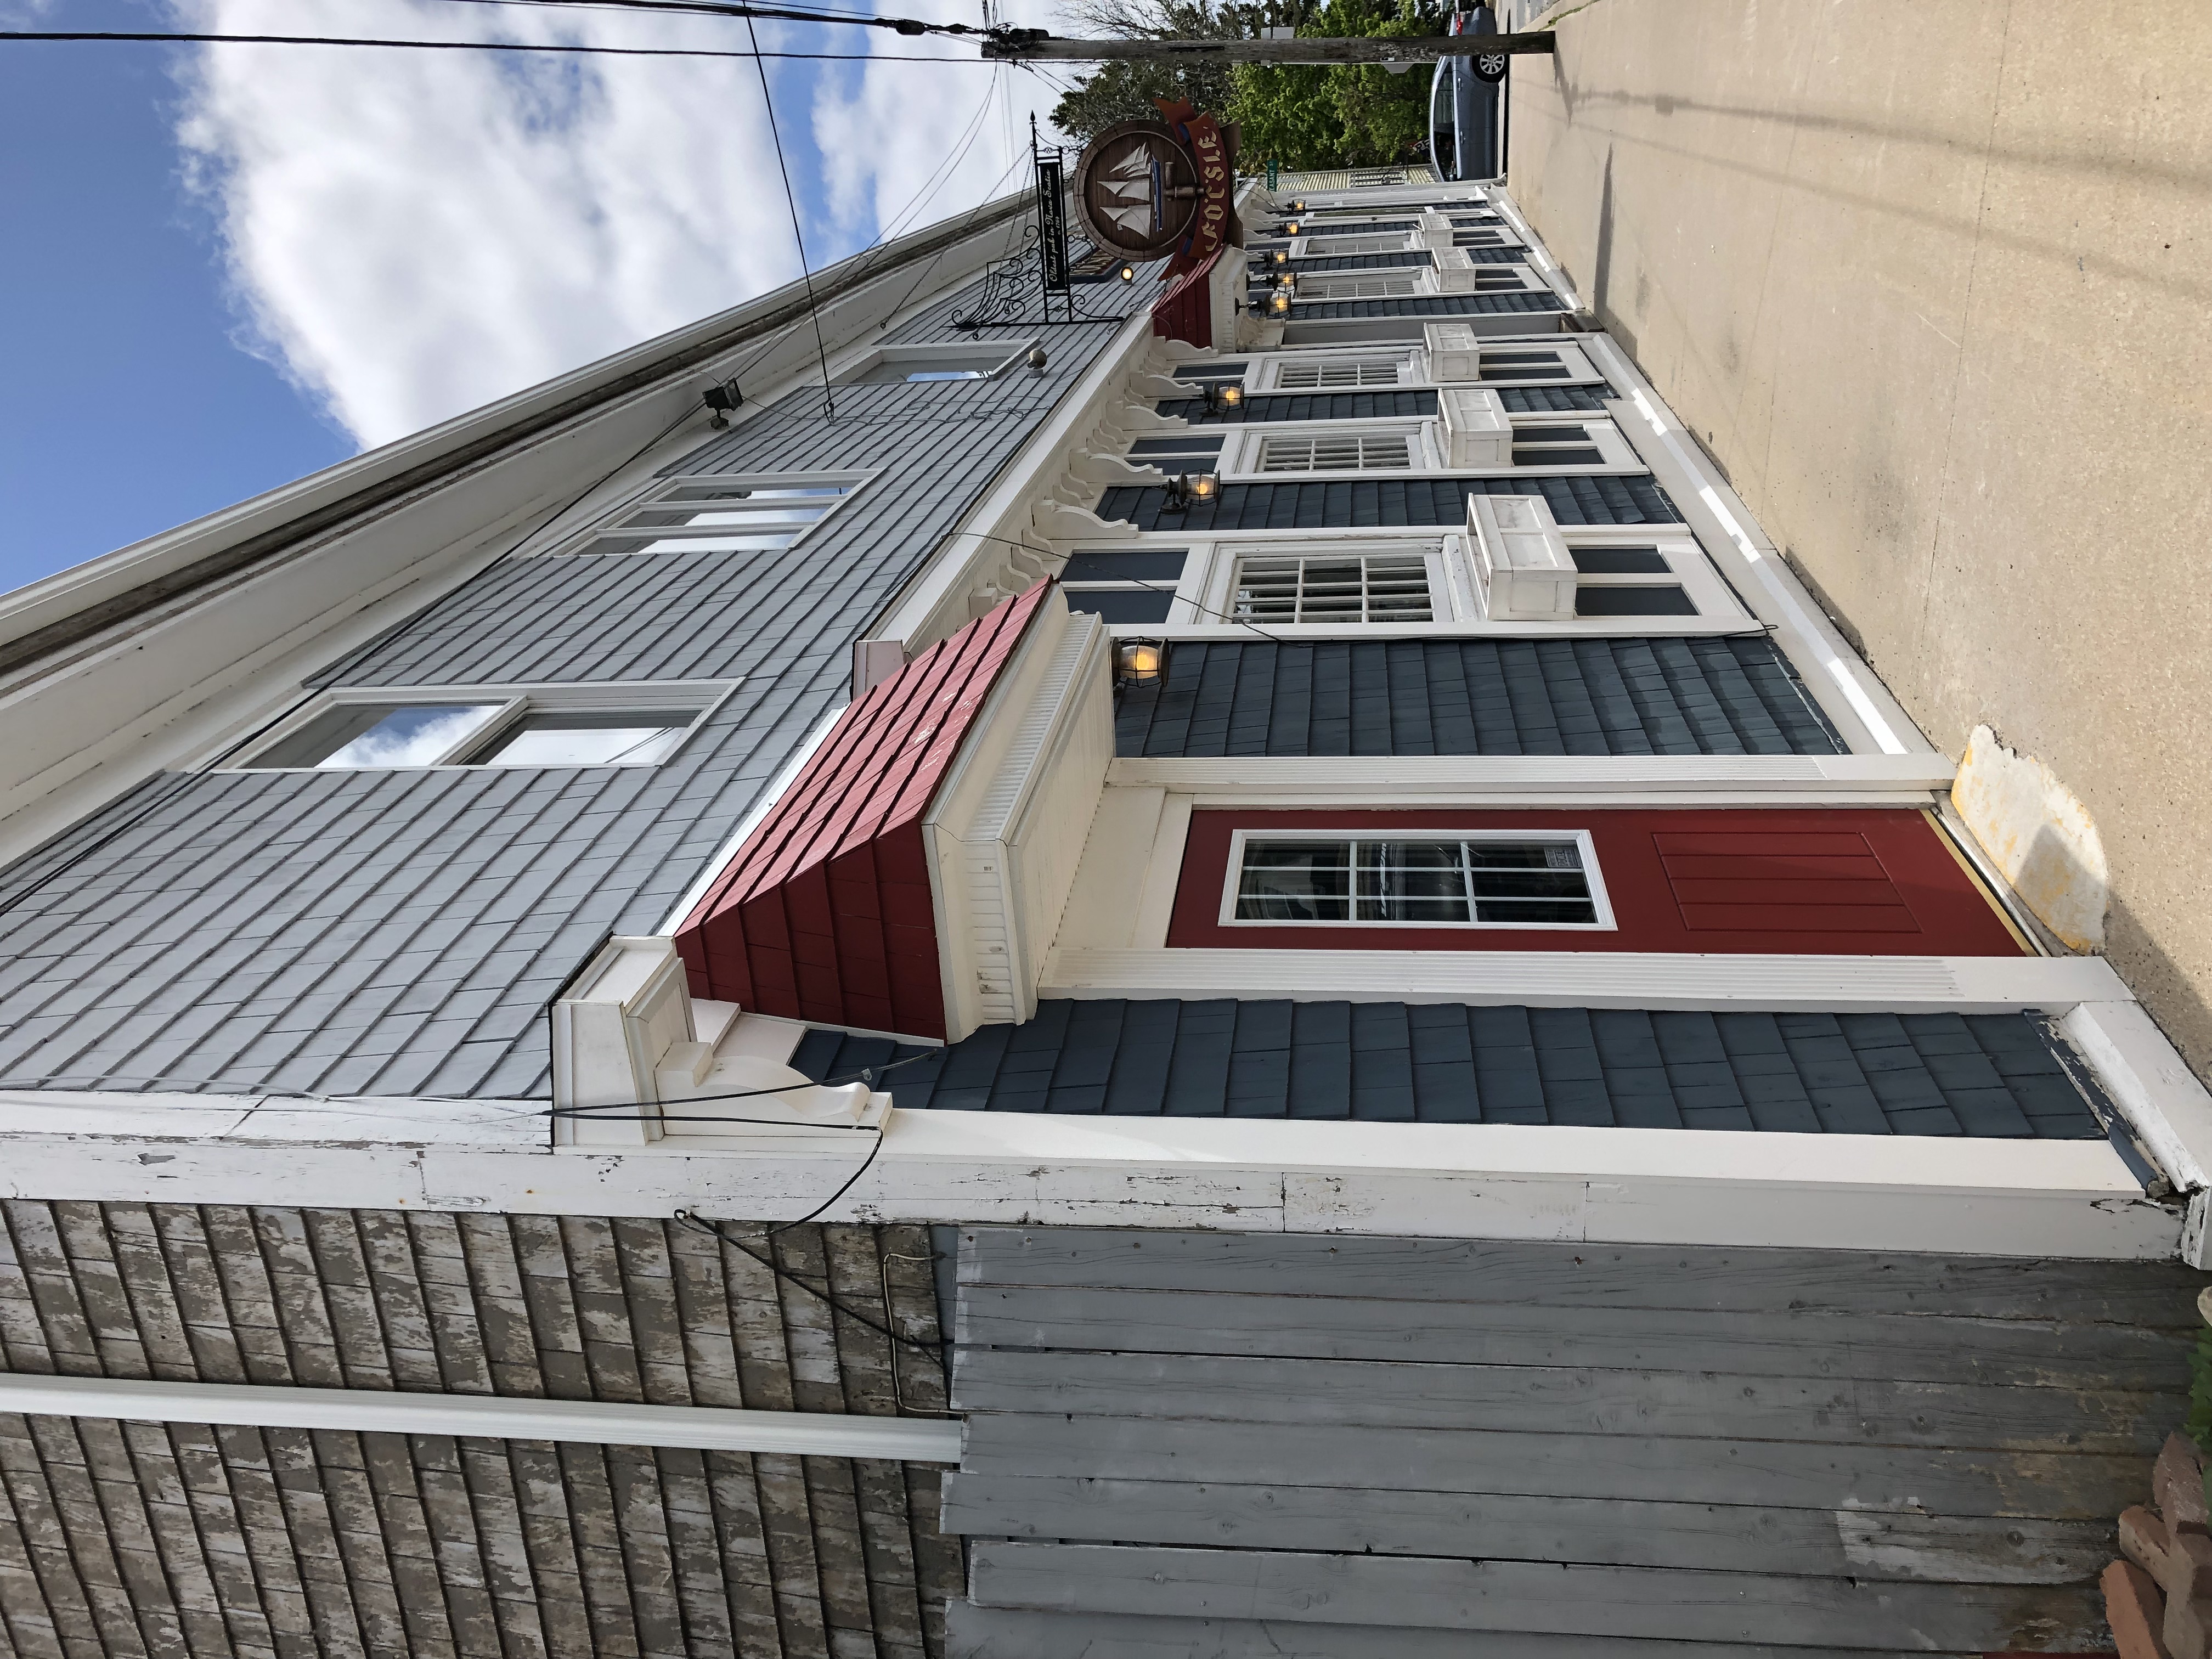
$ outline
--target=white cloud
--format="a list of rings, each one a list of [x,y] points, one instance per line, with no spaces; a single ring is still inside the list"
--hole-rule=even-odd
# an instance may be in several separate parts
[[[191,180],[216,216],[248,345],[273,361],[364,447],[390,441],[794,279],[799,261],[752,61],[240,46],[202,47],[185,76],[180,136]],[[772,63],[779,119],[816,267],[891,232],[926,224],[1016,186],[1026,161],[1029,111],[1048,111],[1058,88],[1024,70],[981,66],[973,43],[762,23],[763,49],[959,55],[966,64]],[[173,0],[181,26],[194,30],[744,48],[744,24],[726,18],[430,0]],[[972,0],[881,0],[882,13],[975,22]],[[1048,21],[1045,0],[1016,0],[1013,21]]]

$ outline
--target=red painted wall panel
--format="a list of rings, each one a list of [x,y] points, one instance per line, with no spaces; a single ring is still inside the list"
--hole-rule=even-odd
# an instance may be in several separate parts
[[[1050,589],[1042,583],[941,641],[852,705],[676,933],[695,996],[738,1002],[759,1012],[933,1037],[945,1035],[944,999],[921,818],[1005,665]]]
[[[1859,955],[2019,955],[2022,946],[1928,817],[1910,809],[1654,810],[1571,811],[1204,811],[1194,812],[1167,944],[1184,947],[1395,950],[1536,950]],[[1417,835],[1455,830],[1580,830],[1589,833],[1616,925],[1613,930],[1273,925],[1224,926],[1219,920],[1233,832],[1268,829]]]

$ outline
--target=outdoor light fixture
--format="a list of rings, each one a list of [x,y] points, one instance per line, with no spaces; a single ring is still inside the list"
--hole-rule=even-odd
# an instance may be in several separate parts
[[[1273,279],[1275,286],[1279,289],[1286,290],[1294,290],[1297,285],[1297,273],[1286,270],[1275,272]]]
[[[1289,255],[1287,250],[1277,249],[1273,252],[1272,262],[1275,264],[1281,265],[1288,264]]]
[[[1042,345],[1031,347],[1025,358],[1026,365],[1034,370],[1044,370],[1048,365],[1048,356]]]
[[[1218,475],[1210,472],[1194,474],[1178,474],[1169,480],[1166,486],[1169,509],[1176,512],[1186,511],[1193,503],[1212,501],[1218,496],[1219,487]]]
[[[1298,221],[1293,220],[1285,223],[1283,228],[1285,234],[1295,237],[1300,234],[1300,226]]]
[[[1288,205],[1290,211],[1295,214],[1304,212],[1305,209],[1305,203],[1301,199],[1291,202]]]
[[[730,424],[728,416],[742,403],[742,395],[734,382],[731,381],[708,387],[702,393],[702,402],[711,412],[710,426],[717,429],[726,428]]]
[[[1206,387],[1206,400],[1210,412],[1221,413],[1239,408],[1245,394],[1240,382],[1212,382]]]
[[[1126,283],[1133,283],[1136,276],[1136,270],[1133,264],[1124,263],[1119,269],[1118,274],[1121,281]]]
[[[1117,685],[1157,683],[1162,676],[1167,651],[1163,641],[1152,639],[1130,638],[1116,642],[1115,681]]]
[[[1291,310],[1292,296],[1289,291],[1279,291],[1273,295],[1267,308],[1273,314],[1285,315]]]

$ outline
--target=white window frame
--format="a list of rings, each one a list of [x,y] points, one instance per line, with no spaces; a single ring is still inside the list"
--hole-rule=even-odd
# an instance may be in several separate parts
[[[1293,303],[1340,303],[1363,301],[1425,297],[1437,294],[1431,267],[1378,268],[1370,272],[1345,271],[1301,276],[1293,294]],[[1386,286],[1401,282],[1408,285],[1405,293],[1382,292],[1374,294],[1316,292],[1313,285],[1377,283]]]
[[[1510,277],[1510,282],[1495,280],[1464,288],[1443,289],[1440,279],[1431,276],[1439,291],[1455,293],[1507,293],[1549,291],[1549,287],[1525,261],[1469,261],[1465,264],[1449,267],[1455,274],[1486,273],[1493,276]],[[1443,267],[1427,267],[1432,272]]]
[[[1334,479],[1413,475],[1440,471],[1435,419],[1425,417],[1397,417],[1367,420],[1244,422],[1231,428],[1219,457],[1218,475],[1224,480]],[[1323,437],[1345,435],[1402,435],[1407,439],[1409,464],[1406,468],[1365,468],[1304,471],[1261,471],[1260,462],[1264,443],[1269,437]]]
[[[1311,532],[1279,532],[1263,533],[1239,532],[1237,539],[1193,540],[1186,563],[1182,604],[1170,611],[1168,626],[1233,628],[1249,632],[1235,616],[1235,590],[1241,561],[1251,556],[1422,556],[1428,570],[1431,620],[1425,623],[1254,623],[1266,633],[1300,638],[1323,637],[1347,631],[1363,638],[1407,631],[1436,632],[1481,613],[1466,602],[1461,584],[1455,582],[1446,537],[1408,535],[1401,531],[1387,536],[1316,535]]]
[[[1425,365],[1419,361],[1421,349],[1396,344],[1383,344],[1366,350],[1350,345],[1289,351],[1254,357],[1246,382],[1248,394],[1280,391],[1322,394],[1425,384]],[[1372,386],[1322,387],[1285,387],[1281,373],[1287,368],[1314,364],[1376,362],[1386,358],[1394,362],[1397,369],[1395,381]]]
[[[1689,529],[1679,526],[1561,526],[1559,531],[1570,550],[1625,547],[1656,547],[1671,573],[1577,574],[1576,587],[1680,586],[1698,611],[1694,617],[1581,617],[1555,623],[1521,621],[1499,625],[1517,630],[1592,633],[1653,632],[1655,626],[1699,624],[1690,631],[1728,631],[1754,621]],[[1444,538],[1443,561],[1455,611],[1467,618],[1489,623],[1474,577],[1474,551],[1463,532]]]
[[[744,533],[773,534],[787,528],[795,532],[789,547],[799,546],[811,533],[839,515],[878,475],[874,471],[849,471],[726,473],[688,473],[654,480],[645,492],[628,501],[576,535],[552,544],[540,556],[560,556],[595,552],[598,544],[611,541],[704,541]],[[678,510],[696,505],[702,511],[713,511],[713,504],[678,502],[672,498],[684,489],[763,489],[834,486],[843,491],[825,511],[800,519],[777,519],[767,514],[742,524],[635,527],[627,525],[629,519],[650,512]],[[789,550],[714,550],[733,560]],[[624,556],[660,556],[639,551]]]
[[[1493,353],[1523,353],[1544,351],[1557,353],[1561,368],[1558,373],[1528,378],[1444,381],[1436,376],[1434,357],[1425,339],[1417,349],[1419,383],[1429,385],[1476,385],[1500,390],[1509,387],[1606,384],[1604,377],[1581,347],[1563,339],[1478,338],[1474,347],[1480,361],[1487,361]],[[1445,323],[1455,319],[1427,318],[1424,322]]]
[[[1218,921],[1224,927],[1420,931],[1443,929],[1499,932],[1571,932],[1589,933],[1619,931],[1590,832],[1581,830],[1453,830],[1444,828],[1381,835],[1357,829],[1275,829],[1240,828],[1232,832]],[[1328,842],[1504,842],[1557,841],[1577,845],[1597,921],[1588,923],[1467,921],[1302,921],[1239,918],[1235,913],[1245,846],[1251,840]]]
[[[1380,254],[1416,252],[1416,232],[1361,231],[1348,228],[1342,229],[1302,230],[1301,235],[1291,240],[1289,250],[1292,259],[1370,257]],[[1328,246],[1334,244],[1372,243],[1378,246]]]
[[[1507,471],[1513,474],[1559,475],[1648,471],[1648,467],[1608,415],[1548,412],[1510,415],[1516,447],[1523,433],[1538,433],[1550,428],[1579,428],[1588,434],[1589,446],[1598,449],[1602,459],[1598,464],[1577,463],[1559,465],[1516,464],[1506,469],[1475,469],[1486,471]]]
[[[1423,471],[1424,448],[1419,432],[1382,426],[1348,428],[1321,422],[1302,422],[1297,427],[1277,426],[1260,434],[1246,459],[1255,475],[1266,477],[1364,475],[1370,473],[1411,474]],[[1326,447],[1356,448],[1357,460],[1332,465],[1321,453]],[[1303,445],[1310,457],[1304,465],[1291,459],[1287,452]],[[1370,445],[1378,459],[1370,465],[1367,459]],[[1276,464],[1276,453],[1281,450],[1285,464]]]
[[[589,766],[651,767],[666,764],[681,753],[696,731],[742,684],[741,678],[712,680],[350,686],[325,689],[312,695],[272,728],[254,737],[242,755],[210,769],[222,773],[317,773],[534,770],[579,770]],[[497,712],[430,762],[410,766],[343,768],[254,766],[251,757],[277,747],[334,709],[366,705],[429,705],[498,704]],[[459,763],[459,757],[487,745],[518,720],[530,714],[547,713],[618,714],[632,711],[653,711],[696,705],[696,712],[665,755],[648,759],[515,768]]]
[[[992,365],[977,377],[982,380],[998,380],[1022,363],[1030,350],[1042,343],[1042,336],[1016,339],[1006,337],[956,342],[880,345],[832,372],[831,386],[841,387],[872,384],[902,385],[903,381],[867,382],[858,378],[885,367],[902,367],[908,372],[921,372],[942,366],[967,366],[988,358]]]

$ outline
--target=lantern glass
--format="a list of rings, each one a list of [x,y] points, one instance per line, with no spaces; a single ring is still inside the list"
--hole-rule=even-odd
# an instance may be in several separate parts
[[[1223,407],[1231,409],[1240,406],[1244,398],[1243,387],[1239,384],[1227,384],[1219,387],[1219,400]]]
[[[1273,295],[1270,308],[1276,314],[1286,314],[1291,309],[1291,295],[1286,291],[1279,291]]]
[[[1213,500],[1218,495],[1219,487],[1218,475],[1210,472],[1189,476],[1187,485],[1187,493],[1191,500],[1202,501]]]
[[[1118,642],[1115,651],[1117,682],[1123,684],[1141,684],[1157,681],[1160,677],[1164,662],[1164,650],[1159,641],[1143,639],[1127,639]]]
[[[1118,274],[1121,280],[1126,283],[1133,283],[1136,274],[1133,264],[1125,263],[1120,267]]]

